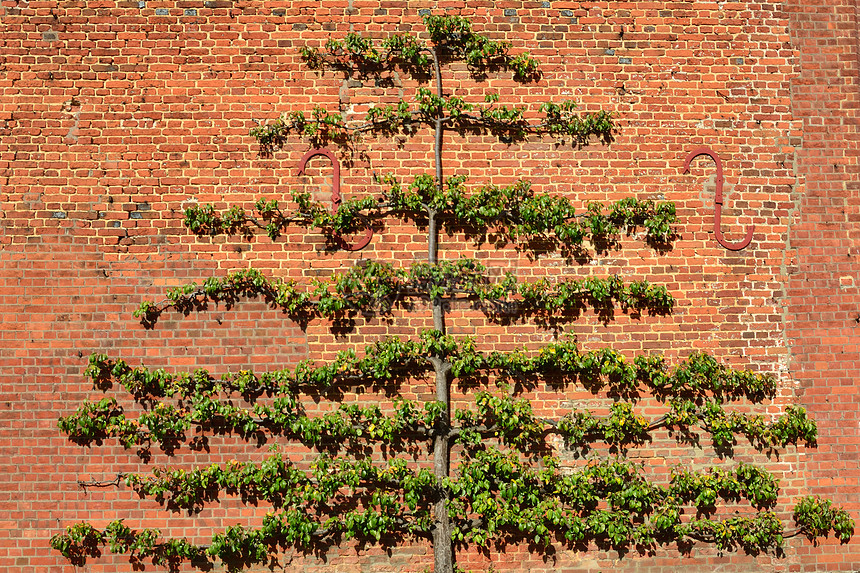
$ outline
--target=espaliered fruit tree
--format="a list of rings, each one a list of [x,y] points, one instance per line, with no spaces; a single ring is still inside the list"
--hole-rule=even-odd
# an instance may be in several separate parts
[[[788,406],[779,417],[749,414],[751,406],[771,400],[777,391],[774,377],[730,368],[705,353],[694,353],[672,367],[659,355],[626,356],[609,348],[585,352],[565,336],[536,350],[482,351],[476,339],[447,333],[450,304],[466,301],[501,326],[514,320],[565,323],[591,307],[599,313],[617,308],[643,314],[672,312],[673,298],[663,287],[613,276],[522,282],[514,275],[493,275],[474,258],[439,259],[439,241],[461,232],[480,242],[492,238],[572,255],[590,249],[602,250],[629,231],[658,247],[674,240],[675,206],[630,198],[577,211],[568,199],[534,192],[528,182],[468,190],[465,176],[446,176],[441,151],[448,133],[490,134],[508,142],[550,138],[581,147],[596,139],[611,140],[614,119],[610,113],[577,113],[573,101],[547,102],[535,109],[501,105],[493,92],[478,103],[455,95],[442,84],[444,66],[463,63],[478,82],[488,73],[509,73],[524,84],[539,77],[538,62],[526,53],[513,54],[510,45],[476,33],[464,17],[426,16],[422,33],[391,35],[379,43],[355,34],[301,52],[308,66],[383,77],[394,69],[411,74],[419,85],[413,99],[370,108],[363,123],[354,124],[318,106],[308,115],[297,110],[251,132],[271,152],[290,137],[301,136],[314,146],[334,142],[348,147],[369,136],[413,135],[426,128],[435,135],[435,172],[417,174],[407,186],[391,175],[375,177],[384,194],[344,201],[334,213],[307,194],[295,194],[292,202],[258,201],[255,212],[200,206],[186,210],[186,225],[195,235],[268,235],[273,241],[294,225],[323,231],[336,246],[340,237],[360,232],[389,218],[410,222],[426,232],[427,260],[407,267],[371,261],[335,275],[330,282],[291,283],[248,269],[172,290],[164,302],[143,304],[135,315],[150,326],[166,311],[193,311],[208,301],[233,304],[243,297],[261,297],[300,323],[329,319],[340,328],[357,328],[359,316],[426,311],[429,328],[410,338],[383,337],[361,351],[343,350],[331,362],[302,361],[296,368],[260,373],[242,371],[216,376],[204,370],[176,374],[129,364],[118,357],[94,354],[85,373],[99,390],[120,386],[145,407],[142,414],[125,413],[113,396],[85,403],[58,424],[72,440],[87,444],[111,438],[142,452],[156,444],[170,453],[193,432],[233,433],[239,439],[266,439],[308,448],[319,455],[310,467],[298,467],[278,451],[251,462],[127,475],[98,485],[125,486],[170,508],[194,511],[228,493],[272,506],[260,524],[228,527],[204,545],[163,537],[158,530],[133,530],[120,518],[101,528],[78,522],[53,538],[52,546],[77,564],[104,548],[160,563],[223,561],[229,569],[264,564],[282,552],[321,552],[352,539],[363,544],[391,545],[430,541],[437,573],[455,571],[455,549],[525,542],[538,552],[555,547],[653,551],[666,544],[689,550],[695,543],[712,544],[722,551],[779,552],[787,537],[835,535],[845,543],[853,534],[853,520],[825,499],[801,498],[788,525],[776,516],[778,480],[761,466],[726,463],[702,472],[678,468],[658,483],[625,454],[647,445],[655,434],[702,438],[727,460],[740,440],[761,451],[815,444],[817,427],[801,408]],[[361,386],[397,396],[404,381],[424,378],[435,396],[424,403],[398,398],[385,407],[337,404],[321,415],[307,411],[307,393],[338,398],[345,387]],[[561,391],[574,384],[608,403],[603,414],[575,408],[555,420],[538,417],[524,394],[542,383]],[[588,461],[565,469],[558,458],[559,442]],[[637,407],[644,395],[662,405],[663,414],[649,420]],[[452,385],[472,396],[473,406],[452,409]],[[731,501],[749,505],[733,505],[728,518],[718,509]]]

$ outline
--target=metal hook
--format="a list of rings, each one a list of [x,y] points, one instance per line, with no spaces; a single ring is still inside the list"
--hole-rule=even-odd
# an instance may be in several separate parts
[[[691,162],[696,157],[702,155],[709,155],[714,161],[717,167],[714,218],[714,231],[716,239],[720,245],[729,250],[735,251],[743,249],[750,244],[755,228],[755,224],[748,228],[745,238],[740,241],[735,243],[731,243],[726,240],[721,230],[721,212],[723,204],[723,172],[721,160],[717,154],[711,149],[707,147],[700,147],[690,152],[685,161],[683,172],[688,174]]]
[[[325,156],[331,160],[333,167],[333,176],[332,203],[333,211],[336,212],[342,201],[340,193],[340,165],[335,155],[327,149],[311,149],[301,158],[298,174],[300,176],[304,173],[307,163],[312,157],[319,156]],[[362,249],[368,245],[373,235],[373,230],[371,226],[368,226],[365,236],[355,244],[351,245],[344,240],[342,236],[338,235],[336,237],[342,248],[349,251],[357,251]]]

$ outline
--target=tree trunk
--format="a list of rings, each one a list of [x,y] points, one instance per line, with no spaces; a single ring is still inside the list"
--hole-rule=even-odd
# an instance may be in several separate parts
[[[444,356],[431,356],[435,374],[436,400],[444,404],[440,419],[436,426],[436,433],[433,444],[434,456],[434,475],[439,480],[448,477],[450,467],[449,448],[450,418],[450,363]],[[433,531],[434,569],[435,573],[454,573],[454,558],[450,519],[447,505],[449,492],[444,488],[439,488],[439,497],[434,506],[433,513]],[[434,152],[436,184],[437,190],[441,191],[443,186],[442,152],[443,120],[441,107],[436,111]],[[438,264],[438,222],[436,210],[431,208],[428,212],[428,263]],[[434,330],[445,333],[445,321],[443,301],[437,297],[431,300]],[[435,49],[432,53],[434,65],[437,95],[441,98],[443,93],[440,66]]]
[[[437,433],[434,440],[434,475],[439,479],[447,477],[449,473],[450,389],[449,377],[450,363],[434,357],[433,361],[436,379],[437,400],[446,404],[446,408],[442,411],[442,417],[437,426]],[[453,573],[454,560],[450,521],[447,504],[448,500],[447,488],[439,488],[439,497],[434,506],[434,527],[433,531],[434,569],[435,573]]]

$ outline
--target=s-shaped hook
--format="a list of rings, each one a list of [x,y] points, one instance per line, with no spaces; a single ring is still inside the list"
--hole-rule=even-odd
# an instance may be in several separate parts
[[[717,154],[711,149],[707,147],[700,147],[690,152],[685,161],[684,166],[683,173],[688,173],[691,161],[696,157],[702,155],[709,155],[714,161],[717,167],[714,218],[714,230],[715,236],[719,244],[729,250],[735,251],[743,249],[749,245],[753,236],[755,224],[748,228],[745,238],[740,241],[735,243],[731,243],[726,240],[721,230],[721,212],[723,204],[723,173],[721,160]]]
[[[333,167],[333,173],[332,203],[333,211],[336,212],[342,201],[340,193],[340,165],[335,155],[330,151],[326,149],[311,149],[301,158],[298,174],[300,177],[304,172],[307,163],[313,156],[325,156],[331,160]],[[349,251],[357,251],[362,249],[368,245],[373,235],[373,230],[371,226],[368,226],[365,236],[356,243],[351,245],[344,240],[342,236],[338,235],[336,237],[342,248]]]

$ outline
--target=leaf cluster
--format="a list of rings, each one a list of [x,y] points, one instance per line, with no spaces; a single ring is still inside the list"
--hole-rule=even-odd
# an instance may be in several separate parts
[[[257,140],[265,150],[281,144],[291,132],[305,138],[317,148],[328,142],[335,142],[343,145],[347,145],[358,137],[359,133],[383,126],[373,123],[364,126],[354,127],[348,126],[340,113],[330,111],[319,105],[315,105],[310,111],[310,116],[306,115],[304,111],[298,110],[283,114],[271,123],[259,124],[249,130],[249,135]]]
[[[301,49],[302,59],[313,69],[321,69],[327,66],[350,70],[355,69],[365,72],[377,72],[397,65],[413,73],[420,79],[429,77],[434,56],[447,61],[464,60],[476,76],[489,69],[506,69],[512,71],[516,79],[523,81],[539,78],[539,62],[527,53],[511,55],[512,45],[508,42],[493,40],[486,36],[474,32],[468,19],[458,16],[429,15],[422,18],[430,40],[429,45],[414,34],[392,34],[378,43],[357,33],[348,33],[342,40],[332,39],[327,41],[323,50],[307,47]]]
[[[95,388],[109,389],[114,379],[139,402],[146,403],[158,398],[190,397],[199,394],[237,393],[250,402],[261,396],[294,395],[303,390],[325,390],[337,384],[362,383],[387,384],[397,376],[422,374],[430,367],[425,358],[439,347],[438,337],[430,330],[417,341],[387,338],[365,347],[365,355],[359,358],[353,349],[342,350],[330,361],[318,362],[310,359],[299,362],[296,367],[257,374],[248,370],[226,373],[218,379],[205,369],[174,374],[161,369],[152,370],[142,367],[131,367],[122,358],[114,360],[103,354],[91,354],[85,375],[92,380]]]
[[[317,104],[307,113],[299,109],[283,114],[273,121],[256,125],[249,132],[265,150],[282,145],[291,134],[304,138],[317,147],[333,142],[348,147],[370,134],[390,136],[399,133],[413,136],[421,126],[434,128],[437,124],[462,134],[492,134],[507,143],[524,140],[531,136],[546,136],[581,147],[588,145],[593,137],[610,142],[615,129],[614,114],[606,111],[579,113],[575,101],[545,102],[527,117],[528,109],[520,106],[496,105],[498,94],[487,94],[482,102],[473,102],[456,95],[441,96],[426,87],[418,87],[414,99],[400,99],[396,103],[369,107],[361,121],[348,123],[342,114],[328,110]]]
[[[847,543],[854,534],[854,521],[844,509],[833,506],[832,501],[812,496],[808,496],[801,499],[794,508],[793,515],[801,533],[807,536],[810,540],[828,536],[832,530],[842,543]]]
[[[259,463],[231,461],[223,467],[217,465],[186,471],[182,469],[165,470],[157,469],[147,476],[132,474],[125,476],[125,483],[142,496],[149,497],[172,508],[200,511],[203,502],[217,500],[219,492],[240,496],[247,501],[265,501],[277,509],[301,509],[319,517],[319,529],[330,530],[333,526],[325,521],[340,516],[344,505],[367,504],[379,506],[379,499],[373,494],[398,493],[415,518],[419,507],[423,519],[427,517],[430,504],[438,498],[435,478],[429,469],[412,470],[407,467],[407,459],[391,458],[385,465],[378,465],[368,459],[352,460],[320,454],[308,473],[300,470],[278,453],[274,453]]]
[[[675,301],[665,288],[644,280],[626,282],[618,276],[565,279],[553,281],[519,282],[511,273],[500,279],[492,279],[485,266],[474,259],[463,258],[453,261],[441,261],[437,264],[416,263],[406,268],[397,268],[388,263],[369,261],[333,275],[330,281],[313,280],[309,288],[300,287],[295,281],[269,278],[256,269],[233,271],[223,278],[211,277],[202,284],[190,283],[168,290],[166,300],[161,302],[143,301],[133,315],[151,326],[166,309],[173,308],[185,312],[204,307],[207,301],[222,302],[231,305],[241,298],[262,295],[272,307],[278,308],[299,322],[306,322],[314,317],[337,318],[358,313],[388,313],[395,304],[409,305],[410,300],[420,299],[471,300],[489,316],[512,315],[530,315],[555,316],[558,320],[574,318],[589,307],[608,318],[617,306],[623,311],[648,312],[659,315],[671,310]]]
[[[481,241],[490,229],[499,239],[552,242],[561,247],[579,249],[588,241],[601,249],[613,243],[621,233],[632,233],[639,227],[644,227],[646,240],[656,245],[666,245],[675,237],[676,208],[673,203],[661,203],[629,197],[605,206],[595,202],[589,203],[584,211],[580,211],[565,197],[535,193],[525,180],[503,187],[488,185],[471,194],[466,193],[463,176],[448,177],[445,185],[440,185],[431,174],[421,174],[406,189],[389,174],[379,179],[389,187],[381,198],[368,197],[344,201],[334,213],[321,203],[312,200],[307,192],[292,195],[298,209],[292,215],[285,212],[275,200],[260,199],[256,204],[256,217],[240,207],[232,207],[220,214],[212,205],[192,206],[185,210],[185,225],[197,235],[239,234],[250,238],[258,228],[275,241],[288,226],[294,224],[319,229],[331,236],[358,232],[371,221],[379,221],[391,215],[424,223],[430,212],[442,218],[443,225],[450,231],[465,230]]]
[[[511,70],[519,81],[528,81],[539,77],[539,62],[526,53],[514,56],[510,53],[512,46],[509,42],[496,41],[473,31],[469,20],[460,16],[442,16],[430,15],[424,17],[424,23],[430,36],[431,41],[444,59],[462,59],[479,76],[483,70],[498,68]]]
[[[129,553],[132,561],[136,563],[148,558],[155,564],[168,564],[172,566],[183,560],[198,561],[205,555],[204,549],[190,543],[184,539],[159,540],[161,533],[156,529],[145,529],[141,531],[133,531],[121,519],[110,522],[102,531],[87,523],[77,523],[67,527],[65,533],[54,535],[51,539],[51,546],[76,565],[84,566],[87,557],[98,558],[101,554],[101,546],[109,546],[112,553]]]
[[[281,395],[270,405],[258,403],[251,408],[245,408],[213,395],[197,394],[175,405],[157,401],[151,410],[129,418],[112,397],[95,402],[85,402],[73,413],[60,419],[57,426],[72,439],[83,443],[98,442],[106,438],[117,438],[126,449],[137,445],[146,449],[154,442],[168,450],[186,439],[188,431],[193,427],[237,434],[248,439],[264,431],[322,448],[340,448],[369,441],[386,444],[398,444],[410,437],[429,435],[439,418],[441,410],[436,402],[426,402],[421,409],[412,401],[402,400],[396,401],[394,415],[387,415],[377,406],[340,405],[336,410],[319,416],[309,416],[294,395]]]
[[[535,193],[527,181],[519,181],[512,185],[503,187],[488,185],[471,194],[466,193],[463,176],[449,177],[443,186],[430,174],[416,176],[408,188],[404,188],[393,176],[387,175],[380,180],[390,186],[385,195],[385,202],[396,212],[419,213],[430,210],[462,226],[477,229],[493,229],[511,239],[551,236],[562,245],[581,246],[586,239],[595,243],[606,242],[623,232],[631,232],[638,227],[645,226],[648,240],[659,243],[669,242],[674,234],[672,226],[676,221],[674,203],[660,203],[628,197],[606,206],[591,201],[584,212],[579,212],[570,200],[564,197]]]
[[[745,498],[754,505],[767,507],[776,503],[777,483],[767,472],[754,466],[742,464],[729,471],[718,469],[705,472],[675,471],[668,485],[658,485],[648,481],[638,466],[622,460],[594,462],[572,472],[561,472],[552,458],[546,458],[544,469],[537,469],[523,463],[517,456],[489,449],[480,452],[460,469],[461,478],[451,481],[452,497],[451,505],[456,539],[481,546],[497,543],[527,541],[545,548],[559,541],[572,547],[591,542],[623,553],[633,547],[651,551],[656,545],[701,541],[713,543],[722,551],[740,549],[751,554],[781,548],[785,537],[784,526],[770,510],[760,510],[751,515],[719,519],[703,518],[683,519],[686,507],[691,505],[700,514],[711,514],[717,498],[730,503]]]

